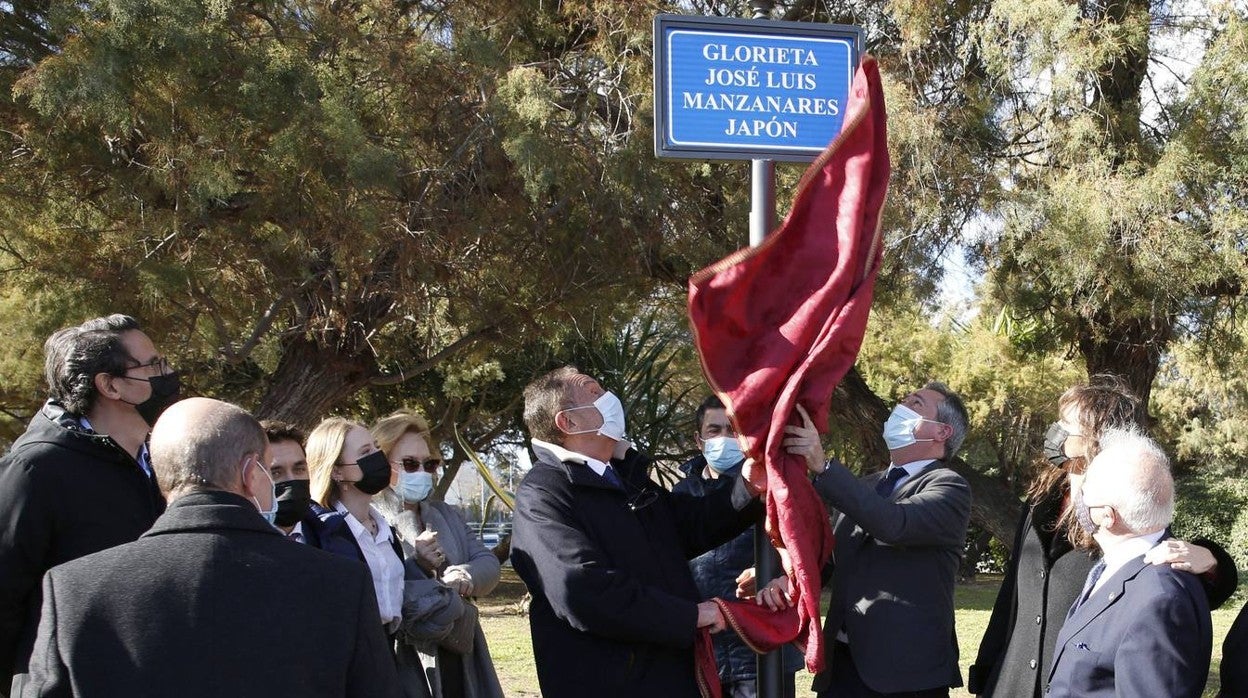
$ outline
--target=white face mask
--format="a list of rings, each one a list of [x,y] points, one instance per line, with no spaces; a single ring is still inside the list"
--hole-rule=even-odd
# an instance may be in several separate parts
[[[899,403],[894,408],[883,428],[883,437],[889,449],[894,450],[906,447],[920,441],[930,442],[935,439],[917,439],[913,433],[923,421],[929,421],[913,410]]]
[[[607,391],[590,405],[570,408],[562,412],[594,408],[602,415],[603,424],[599,428],[570,432],[564,432],[570,435],[589,433],[596,433],[616,441],[623,440],[625,432],[625,413],[621,402],[613,393]]]

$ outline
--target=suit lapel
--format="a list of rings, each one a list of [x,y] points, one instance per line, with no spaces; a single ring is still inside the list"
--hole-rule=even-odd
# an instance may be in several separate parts
[[[1148,566],[1141,555],[1128,563],[1116,573],[1064,622],[1056,642],[1056,652],[1049,673],[1050,680],[1070,641],[1123,597],[1129,584]]]
[[[908,497],[912,495],[919,490],[924,483],[929,472],[934,468],[943,466],[943,462],[938,460],[930,463],[908,479],[899,487],[895,489],[890,497],[890,501],[896,501],[901,498]]]

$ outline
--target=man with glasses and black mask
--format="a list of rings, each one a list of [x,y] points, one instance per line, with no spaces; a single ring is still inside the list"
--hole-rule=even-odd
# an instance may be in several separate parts
[[[572,696],[697,696],[694,668],[694,640],[699,628],[722,631],[725,619],[713,601],[702,602],[688,566],[688,559],[728,541],[755,522],[763,510],[748,485],[752,462],[732,486],[700,497],[670,493],[649,478],[650,459],[626,441],[624,410],[618,398],[574,367],[563,367],[530,382],[524,393],[524,415],[536,460],[517,490],[511,559],[531,593],[530,625],[539,683],[545,698]]]
[[[55,332],[45,343],[45,370],[50,397],[0,463],[0,693],[19,684],[31,650],[41,601],[40,578],[52,566],[139,538],[166,508],[152,469],[146,441],[152,425],[163,410],[179,398],[179,379],[134,318],[116,313]]]

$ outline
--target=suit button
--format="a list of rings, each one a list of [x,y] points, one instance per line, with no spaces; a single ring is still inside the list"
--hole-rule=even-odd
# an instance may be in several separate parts
[[[1042,617],[1041,615],[1037,615],[1035,620],[1037,624],[1038,625],[1042,624]]]
[[[1039,578],[1044,579],[1046,575],[1046,571],[1042,569],[1039,573]]]
[[[1036,660],[1033,659],[1029,661],[1029,665],[1032,670],[1036,669],[1037,664]]]

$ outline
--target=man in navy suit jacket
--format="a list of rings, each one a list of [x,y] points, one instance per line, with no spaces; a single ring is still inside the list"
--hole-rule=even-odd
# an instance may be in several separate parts
[[[1196,576],[1144,562],[1143,555],[1165,537],[1173,514],[1174,490],[1167,457],[1157,444],[1134,430],[1110,430],[1101,439],[1102,450],[1089,467],[1081,490],[1074,493],[1071,500],[1081,524],[1091,532],[1105,556],[1090,573],[1083,593],[1072,607],[1060,633],[1045,693],[1054,696],[1165,696],[1169,698],[1200,697],[1207,679],[1212,645],[1211,618],[1205,595]]]

